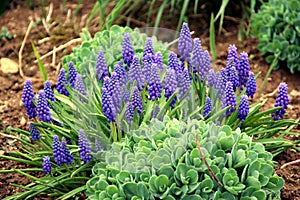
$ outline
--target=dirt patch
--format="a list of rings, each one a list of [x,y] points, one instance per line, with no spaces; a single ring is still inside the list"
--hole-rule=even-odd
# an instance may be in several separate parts
[[[68,10],[74,12],[77,4],[77,0],[69,1],[62,7],[60,1],[53,0],[53,12],[48,31],[40,20],[42,12],[38,6],[33,10],[27,9],[23,1],[15,1],[11,4],[11,8],[0,18],[0,27],[5,26],[14,34],[14,39],[0,41],[0,57],[7,57],[18,62],[18,53],[30,20],[34,20],[35,22],[24,48],[22,64],[25,76],[31,78],[33,82],[33,87],[35,92],[43,88],[43,82],[36,63],[34,63],[35,58],[32,51],[31,42],[35,44],[40,54],[43,55],[52,50],[54,46],[58,47],[72,39],[79,37],[79,33],[86,19],[92,8],[93,4],[83,2],[76,17],[68,18]],[[0,72],[0,132],[5,132],[6,128],[10,126],[27,129],[29,122],[24,109],[20,104],[22,91],[25,79],[18,74],[4,74]],[[258,40],[248,39],[243,42],[239,41],[236,36],[239,25],[237,20],[225,20],[221,38],[217,36],[216,40],[218,57],[217,67],[225,66],[225,62],[227,57],[227,51],[229,44],[235,44],[238,48],[239,54],[242,50],[247,52],[250,56],[251,70],[256,73],[262,72],[257,82],[259,88],[267,72],[269,66],[261,56],[256,48]],[[266,108],[273,107],[277,93],[274,93],[280,82],[285,81],[288,85],[291,102],[287,111],[288,117],[292,119],[296,119],[300,117],[300,83],[300,72],[293,75],[286,69],[280,69],[272,73],[264,90],[264,95],[269,98]],[[276,169],[276,173],[285,179],[285,186],[282,192],[282,199],[300,199],[300,165],[295,165],[287,166],[285,169],[279,169],[283,164],[300,158],[300,154],[289,150],[274,158],[280,164]],[[0,174],[0,199],[13,194],[20,192],[21,189],[11,186],[10,183],[25,185],[31,181],[16,173],[9,174]],[[56,78],[57,67],[63,55],[71,54],[72,48],[77,44],[73,44],[62,51],[58,52],[54,63],[51,56],[43,60],[47,71],[48,78],[54,86]],[[20,148],[19,144],[13,139],[0,134],[0,153],[5,155],[9,152]],[[208,29],[204,30],[199,28],[196,24],[191,24],[191,30],[197,31],[195,36],[200,37],[205,49],[208,49],[209,41]],[[22,168],[25,165],[14,162],[0,159],[0,169]],[[176,29],[177,22],[162,24],[165,28]],[[97,30],[96,22],[91,24],[90,30],[93,35]],[[260,101],[256,93],[254,101]],[[197,17],[193,16],[193,20],[198,21]],[[47,12],[50,6],[46,6]],[[137,26],[142,24],[134,24]]]

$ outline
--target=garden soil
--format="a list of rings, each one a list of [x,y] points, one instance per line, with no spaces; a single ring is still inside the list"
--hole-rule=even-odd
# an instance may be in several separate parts
[[[23,86],[26,78],[30,78],[33,83],[33,87],[35,92],[43,88],[43,82],[32,50],[31,43],[34,43],[37,48],[40,55],[43,55],[64,44],[71,40],[79,37],[80,30],[85,26],[85,22],[92,8],[93,4],[89,3],[83,3],[79,8],[77,15],[73,16],[77,6],[77,0],[69,1],[64,5],[60,4],[59,0],[53,1],[53,12],[46,26],[41,22],[42,14],[41,10],[38,6],[33,9],[29,9],[24,5],[23,1],[13,1],[4,15],[0,17],[0,28],[4,26],[14,34],[14,38],[10,40],[5,39],[0,41],[0,59],[5,57],[19,63],[19,51],[29,24],[31,19],[35,22],[25,42],[24,49],[22,53],[22,69],[24,76],[20,76],[20,73],[7,73],[0,71],[0,155],[8,155],[8,152],[17,150],[22,151],[22,150],[15,137],[8,132],[8,127],[13,127],[27,129],[30,122],[26,115],[25,109],[20,105]],[[261,86],[263,78],[266,76],[269,64],[266,63],[256,48],[258,41],[253,39],[247,39],[242,42],[237,39],[237,33],[239,26],[239,20],[234,18],[225,18],[224,27],[220,36],[216,36],[217,61],[214,67],[219,68],[224,67],[227,56],[227,51],[229,44],[235,44],[238,48],[239,54],[242,50],[248,53],[250,60],[251,70],[256,73],[261,72],[257,82],[258,88]],[[288,85],[289,96],[291,100],[287,112],[288,118],[295,120],[300,117],[300,73],[291,74],[286,68],[272,72],[263,91],[263,98],[270,98],[264,109],[273,107],[277,94],[276,90],[280,82],[285,81]],[[300,154],[292,150],[287,150],[273,159],[276,161],[276,173],[285,180],[285,185],[282,191],[282,199],[289,200],[300,200],[300,164],[289,165],[282,169],[279,168],[284,164],[295,160],[300,159]],[[18,193],[22,190],[10,184],[15,184],[26,185],[32,181],[16,173],[8,173],[6,174],[0,174],[0,199],[10,195]],[[66,55],[72,52],[72,48],[80,43],[73,43],[63,50],[56,53],[56,57],[50,56],[43,60],[47,71],[48,78],[51,82],[51,85],[55,85],[57,78],[57,74],[62,56]],[[196,23],[192,23],[189,28],[195,31],[194,36],[200,37],[205,50],[209,48],[209,32],[201,30]],[[16,169],[24,167],[27,164],[22,164],[0,158],[0,170]],[[98,20],[93,20],[88,30],[93,34],[98,31]],[[163,28],[175,29],[178,22],[174,22],[172,27],[168,24],[162,24]],[[261,101],[257,94],[252,101]],[[46,14],[50,6],[45,6]],[[41,197],[38,199],[51,199],[46,197]],[[299,125],[294,130],[299,132]],[[289,139],[300,139],[295,137]],[[141,26],[138,23],[134,26]],[[33,174],[39,176],[43,174]]]

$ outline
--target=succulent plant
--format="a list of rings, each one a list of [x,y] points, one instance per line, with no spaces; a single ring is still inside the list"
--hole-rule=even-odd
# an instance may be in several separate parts
[[[283,179],[274,174],[272,155],[265,150],[263,145],[253,142],[252,138],[243,133],[239,129],[233,130],[228,126],[219,127],[211,123],[207,124],[203,121],[192,120],[187,123],[166,117],[163,122],[154,118],[150,123],[141,125],[139,129],[131,132],[119,142],[115,142],[110,150],[105,153],[105,162],[98,163],[93,168],[93,176],[87,183],[87,193],[89,199],[171,199],[244,199],[280,199],[280,190],[283,186]],[[195,140],[196,132],[200,133],[199,138],[201,149],[209,166],[222,185],[218,185],[211,176],[199,153]]]
[[[288,67],[293,74],[296,71],[300,71],[300,23],[299,18],[300,6],[300,2],[297,0],[289,0],[285,1],[281,0],[270,0],[263,3],[258,12],[251,15],[251,26],[254,37],[258,38],[259,42],[257,47],[261,54],[266,56],[266,61],[270,63],[274,62],[275,66],[274,69],[278,69],[280,67]]]

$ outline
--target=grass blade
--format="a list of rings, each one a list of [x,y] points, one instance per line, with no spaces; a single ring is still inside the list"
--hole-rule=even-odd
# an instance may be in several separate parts
[[[210,47],[211,53],[213,57],[214,62],[216,61],[217,57],[215,45],[215,34],[214,19],[214,14],[212,13],[211,12],[210,28]]]
[[[38,64],[43,80],[44,81],[48,80],[47,79],[47,74],[44,66],[40,58],[40,56],[34,44],[35,43],[30,43],[32,44],[32,48],[34,52],[35,57],[37,58]]]

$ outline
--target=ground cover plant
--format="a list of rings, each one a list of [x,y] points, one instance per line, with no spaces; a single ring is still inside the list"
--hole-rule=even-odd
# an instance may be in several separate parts
[[[86,189],[85,182],[90,174],[92,165],[97,161],[90,156],[101,159],[103,149],[109,149],[112,142],[118,141],[129,132],[138,128],[141,124],[149,122],[153,118],[161,119],[166,116],[184,121],[194,119],[221,124],[226,124],[234,130],[239,127],[243,131],[250,136],[255,135],[257,142],[265,143],[267,148],[273,150],[274,155],[289,147],[297,149],[293,142],[280,138],[271,138],[275,135],[283,136],[290,133],[285,128],[294,124],[292,120],[282,119],[289,100],[287,96],[287,87],[284,83],[280,84],[278,99],[275,108],[262,112],[258,112],[265,102],[248,105],[246,93],[250,98],[255,92],[255,77],[250,72],[247,54],[242,52],[238,60],[237,49],[230,45],[227,66],[219,72],[215,72],[210,66],[210,60],[208,51],[203,51],[199,39],[194,39],[194,48],[188,25],[184,23],[180,34],[179,45],[180,60],[174,52],[166,51],[166,45],[130,29],[114,26],[108,31],[101,32],[92,39],[86,31],[83,35],[83,44],[75,49],[73,54],[64,58],[64,68],[60,72],[58,82],[56,86],[57,91],[53,93],[47,81],[44,89],[35,98],[30,81],[26,82],[22,100],[30,118],[38,118],[37,122],[32,124],[29,132],[17,130],[21,135],[20,141],[27,153],[12,153],[12,157],[4,156],[6,158],[29,163],[38,167],[37,169],[14,170],[34,179],[36,182],[24,188],[27,192],[10,198],[18,198],[34,196],[45,191],[52,196],[59,196],[63,199],[72,197]],[[48,176],[40,179],[27,175],[26,171],[41,171],[42,169]],[[39,147],[30,144],[30,136],[36,141]],[[60,183],[66,187],[60,188]],[[51,183],[47,187],[44,183]],[[21,159],[13,156],[21,156]]]
[[[251,16],[251,27],[253,35],[259,40],[259,44],[257,47],[261,53],[261,54],[266,56],[266,60],[268,63],[272,63],[272,68],[277,69],[280,67],[285,67],[287,66],[291,73],[295,73],[295,71],[300,71],[300,46],[299,48],[300,40],[300,24],[299,17],[300,5],[299,1],[295,0],[282,1],[280,0],[271,0],[267,2],[264,2],[259,10]]]
[[[228,126],[217,126],[211,122],[207,124],[202,121],[192,120],[187,123],[166,117],[163,121],[153,119],[149,124],[142,124],[140,128],[129,133],[119,142],[113,143],[111,150],[106,153],[105,162],[99,162],[93,168],[93,176],[87,183],[87,189],[88,199],[175,199],[191,199],[195,200],[210,199],[280,199],[280,190],[283,186],[283,180],[274,174],[272,155],[264,149],[262,144],[252,142],[252,138],[239,130],[234,131]],[[199,151],[200,145],[205,157],[205,161],[200,158]],[[212,171],[206,167],[205,162],[210,166]],[[214,173],[214,178],[210,173]]]

